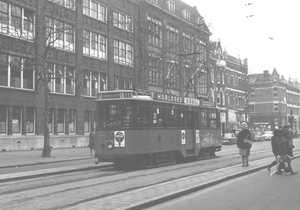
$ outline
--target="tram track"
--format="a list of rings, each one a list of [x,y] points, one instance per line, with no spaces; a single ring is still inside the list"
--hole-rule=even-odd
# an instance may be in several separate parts
[[[210,173],[213,171],[220,170],[225,167],[231,167],[240,163],[240,159],[235,157],[233,162],[231,157],[237,153],[236,149],[230,152],[226,152],[217,158],[209,159],[202,161],[196,161],[164,167],[146,170],[124,171],[115,171],[116,175],[107,175],[97,178],[71,182],[52,186],[43,186],[39,188],[26,190],[3,194],[2,199],[0,199],[0,205],[2,205],[1,201],[6,198],[10,203],[5,202],[4,205],[9,205],[10,209],[22,209],[18,203],[29,203],[44,202],[48,209],[57,209],[66,208],[83,203],[99,199],[106,199],[112,196],[116,196],[149,187],[184,178],[187,178],[201,174]],[[269,148],[258,149],[251,153],[252,157],[251,161],[263,158],[269,158],[272,156],[265,153]],[[64,205],[55,205],[52,201],[52,203],[48,200],[55,200],[62,203]],[[36,205],[30,209],[39,209]],[[26,199],[21,200],[18,198],[23,198],[26,197]],[[299,150],[294,151],[299,153]]]
[[[76,173],[79,173],[87,171],[96,171],[108,169],[112,169],[114,168],[113,164],[109,164],[111,165],[84,166],[77,166],[60,168],[47,170],[43,170],[34,172],[15,173],[6,175],[0,175],[0,184],[9,182],[14,181],[21,181],[44,178],[46,177],[53,176],[64,175]],[[219,156],[207,158],[203,158],[195,160],[189,160],[185,161],[181,164],[182,163],[178,163],[175,165],[182,165],[182,164],[198,162],[210,160],[215,158],[232,156],[235,154],[237,154],[237,150],[233,152],[234,151],[228,150],[230,151],[223,152],[222,156]],[[259,148],[252,152],[252,154],[260,153],[266,150],[267,146],[266,148]],[[118,168],[115,170],[122,171],[135,170],[137,169],[131,168]],[[107,174],[107,176],[108,176],[112,174]],[[167,167],[165,166],[160,166],[163,167]],[[155,168],[159,168],[161,167],[157,167]]]

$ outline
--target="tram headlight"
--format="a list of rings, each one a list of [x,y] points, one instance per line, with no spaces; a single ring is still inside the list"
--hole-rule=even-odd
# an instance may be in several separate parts
[[[113,142],[109,141],[107,144],[107,148],[111,150],[111,148],[112,150],[114,146]]]

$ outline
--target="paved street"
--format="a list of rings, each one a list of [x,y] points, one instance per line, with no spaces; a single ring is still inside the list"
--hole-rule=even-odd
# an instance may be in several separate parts
[[[279,175],[275,174],[271,176],[267,171],[267,169],[264,169],[252,174],[228,181],[207,189],[195,193],[187,196],[182,197],[161,205],[150,208],[147,210],[193,210],[197,209],[214,210],[218,209],[243,210],[294,210],[299,209],[300,202],[299,198],[300,190],[300,175],[299,173],[295,175],[285,174]],[[292,160],[292,164],[295,171],[300,171],[300,158]]]
[[[208,189],[214,190],[213,184],[222,182],[229,183],[231,179],[236,180],[247,178],[249,173],[262,169],[259,173],[270,178],[265,167],[269,163],[274,159],[269,153],[271,154],[270,146],[270,142],[264,142],[262,143],[255,143],[253,148],[257,150],[256,154],[265,154],[267,158],[256,160],[250,160],[250,166],[246,168],[241,167],[240,163],[227,167],[211,171],[208,173],[199,173],[194,176],[152,186],[127,192],[124,194],[118,194],[101,199],[87,200],[77,205],[66,207],[66,209],[99,209],[100,206],[103,209],[127,209],[147,202],[152,203],[176,193],[180,196],[186,195],[184,192],[193,189],[202,190],[206,191],[203,186],[210,186]],[[23,163],[38,164],[45,159],[53,161],[64,161],[72,159],[83,158],[88,159],[92,157],[88,148],[72,148],[68,149],[53,150],[53,158],[41,158],[41,151],[29,151],[7,152],[1,153],[6,166],[12,165],[11,166]],[[224,155],[231,151],[230,158],[240,159],[237,154],[237,150],[235,145],[225,146],[219,155],[223,154]],[[246,182],[249,184],[259,183],[259,186],[264,186],[255,179]],[[297,158],[294,162],[296,170],[300,170],[300,166]],[[41,197],[29,196],[33,200],[41,200]],[[299,148],[299,141],[295,141],[296,149]],[[95,183],[93,180],[87,180],[94,183],[94,184],[88,186],[94,187]],[[66,191],[66,188],[62,187],[62,192]],[[14,209],[20,209],[20,206],[16,206]],[[254,157],[254,149],[251,157]],[[75,189],[74,183],[70,183]],[[6,199],[2,198],[4,203]],[[10,157],[14,157],[11,161]],[[216,186],[224,186],[223,184]],[[57,191],[57,187],[53,186]],[[95,192],[94,190],[88,192]],[[162,171],[164,168],[160,168]],[[294,175],[297,177],[300,175]],[[8,202],[7,205],[11,205]]]

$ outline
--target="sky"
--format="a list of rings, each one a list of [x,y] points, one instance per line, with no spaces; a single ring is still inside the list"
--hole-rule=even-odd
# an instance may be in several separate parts
[[[277,72],[287,78],[297,78],[300,82],[300,67],[298,64],[300,45],[300,0],[181,0],[191,6],[197,6],[197,9],[212,33],[211,40],[221,40],[222,49],[227,51],[231,55],[243,59],[248,58],[248,69],[249,73],[263,73],[264,70],[269,70],[270,74],[275,67]]]

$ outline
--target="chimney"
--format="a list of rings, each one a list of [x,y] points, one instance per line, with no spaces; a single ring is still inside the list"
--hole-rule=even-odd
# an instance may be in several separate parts
[[[268,70],[264,70],[263,72],[265,77],[266,76],[269,74]]]

